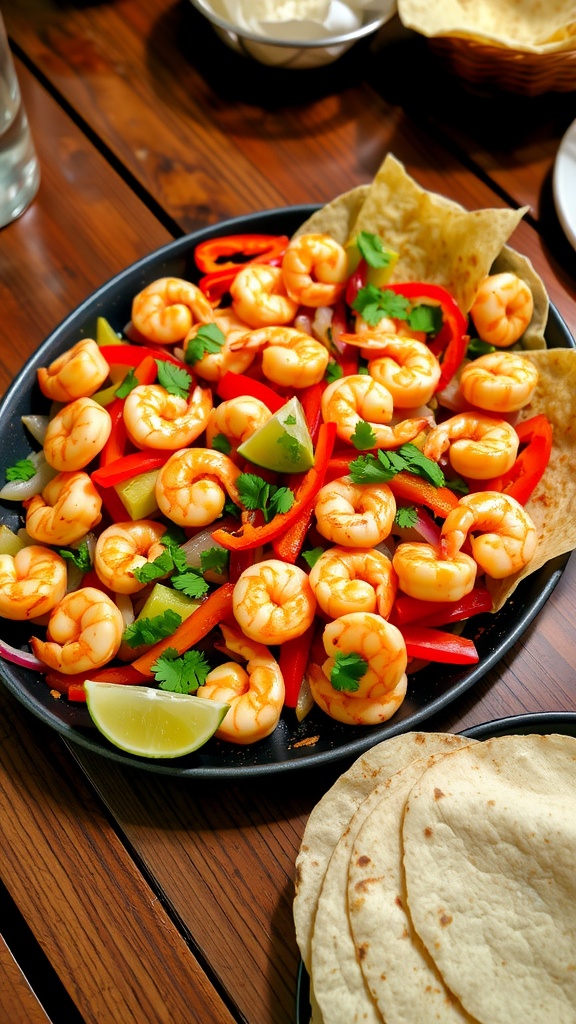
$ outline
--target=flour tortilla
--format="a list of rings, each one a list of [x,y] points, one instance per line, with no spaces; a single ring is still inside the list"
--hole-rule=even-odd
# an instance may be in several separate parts
[[[350,855],[355,838],[363,823],[379,804],[383,794],[396,777],[397,771],[412,763],[419,764],[415,777],[419,775],[430,755],[439,754],[473,742],[454,735],[433,733],[425,734],[405,734],[402,743],[394,744],[394,757],[387,751],[387,768],[372,777],[368,794],[344,825],[325,872],[314,919],[311,947],[311,973],[316,1001],[327,1024],[382,1024],[380,1012],[365,982],[357,955],[347,910],[347,883]],[[444,1018],[455,1024],[470,1020],[467,1016],[457,1015]],[[399,835],[401,825],[392,818],[386,825]],[[395,743],[393,738],[380,745],[386,754],[386,744]],[[394,772],[390,771],[393,759],[396,763]]]
[[[497,1024],[521,1021],[525,1024],[574,1024],[576,1009],[576,875],[573,868],[576,845],[576,739],[568,736],[502,736],[452,752],[431,766],[415,784],[407,799],[402,834],[408,907],[414,927],[449,987],[477,1020]]]
[[[402,861],[403,854],[401,828],[405,802],[413,786],[424,772],[447,755],[445,750],[411,763],[376,789],[360,808],[359,814],[370,804],[352,844],[348,870],[348,912],[358,963],[368,988],[386,1024],[414,1024],[420,1020],[439,1024],[469,1024],[473,1020],[446,985],[414,928],[408,913]],[[461,739],[460,748],[472,742]]]
[[[518,2],[494,0],[435,0],[398,0],[398,15],[404,26],[428,37],[455,36],[531,53],[548,53],[573,48],[576,42],[576,17],[573,0],[522,0]]]

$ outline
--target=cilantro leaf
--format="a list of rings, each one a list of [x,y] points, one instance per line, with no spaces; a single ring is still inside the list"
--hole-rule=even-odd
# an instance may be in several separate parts
[[[359,420],[356,425],[354,432],[351,437],[352,444],[359,450],[365,450],[374,448],[377,443],[377,438],[373,428],[369,423],[363,420]]]
[[[90,554],[87,542],[84,540],[80,542],[77,548],[59,549],[59,553],[61,557],[72,562],[82,573],[88,572],[92,565]]]
[[[263,511],[265,522],[269,522],[277,512],[287,512],[291,507],[294,501],[294,494],[289,488],[276,486],[267,482],[255,474],[243,473],[237,478],[236,485],[242,501],[246,509]]]
[[[324,549],[321,547],[316,547],[302,552],[302,557],[311,569],[323,553]]]
[[[383,290],[371,284],[369,284],[359,290],[357,295],[352,304],[352,308],[362,315],[363,319],[371,326],[376,326],[382,318],[387,317],[403,320],[407,320],[410,303],[405,297],[390,290]]]
[[[185,351],[185,359],[186,363],[193,364],[204,358],[208,354],[217,354],[225,342],[225,336],[221,329],[215,324],[211,323],[202,325],[198,330],[194,338],[189,341]]]
[[[159,359],[155,359],[158,369],[158,381],[169,393],[182,398],[188,398],[192,379],[190,374],[181,367],[175,365],[167,360]]]
[[[6,481],[28,481],[38,472],[36,467],[31,459],[26,458],[16,462],[13,466],[7,468],[5,472],[6,477]]]
[[[189,566],[187,570],[172,577],[171,582],[174,589],[181,591],[187,596],[193,598],[199,598],[205,595],[209,591],[209,586],[207,582],[204,578],[201,570]]]
[[[293,414],[288,414],[284,420],[282,421],[286,425],[295,425],[297,421],[296,418]]]
[[[226,550],[218,546],[214,546],[201,552],[200,556],[200,560],[202,571],[205,574],[211,570],[219,575],[226,574],[228,568],[230,553]]]
[[[295,436],[285,433],[278,438],[276,442],[285,452],[288,459],[296,464],[299,462],[303,446],[301,444]]]
[[[412,506],[406,507],[398,507],[394,518],[394,522],[397,526],[407,528],[413,527],[416,523],[418,518],[418,514],[416,508]]]
[[[123,639],[129,647],[137,647],[142,644],[153,644],[173,634],[182,621],[182,617],[172,609],[166,609],[162,614],[148,618],[137,619],[123,631]]]
[[[377,455],[370,454],[360,457],[352,462],[349,467],[349,475],[354,483],[371,483],[386,482],[394,477],[398,472],[405,471],[412,473],[421,477],[437,487],[445,486],[445,477],[437,463],[426,457],[414,444],[406,443],[396,450],[390,451],[379,450]]]
[[[204,653],[194,650],[186,651],[181,657],[174,648],[167,648],[152,665],[152,673],[159,684],[159,688],[168,691],[188,694],[196,691],[198,687],[204,684],[210,668]]]
[[[495,346],[478,338],[472,338],[467,346],[466,357],[469,359],[474,359],[482,355],[491,353],[496,351]]]
[[[432,334],[436,334],[442,326],[443,320],[442,308],[438,305],[429,305],[421,303],[414,306],[410,311],[408,317],[409,326],[414,330]]]
[[[125,398],[139,383],[138,379],[133,368],[130,369],[121,382],[115,392],[115,396],[119,398]]]
[[[174,561],[171,551],[167,548],[152,562],[146,562],[142,566],[134,568],[133,573],[134,577],[140,582],[145,584],[166,576],[174,570]]]
[[[359,252],[369,266],[376,268],[385,268],[389,266],[392,260],[394,255],[391,250],[385,248],[379,236],[363,230],[359,232],[356,238],[356,242]]]
[[[333,688],[340,691],[355,692],[359,689],[359,682],[366,673],[368,666],[367,661],[360,655],[354,652],[348,654],[336,653],[330,679]]]
[[[435,461],[425,456],[417,446],[410,443],[401,446],[398,452],[405,460],[408,471],[412,472],[424,478],[437,487],[443,486],[445,482],[445,478],[443,472]]]
[[[343,370],[339,363],[332,359],[328,364],[325,374],[325,379],[330,383],[343,377]]]
[[[214,436],[211,443],[211,447],[215,450],[227,455],[229,455],[232,449],[232,445],[224,433],[219,433]]]

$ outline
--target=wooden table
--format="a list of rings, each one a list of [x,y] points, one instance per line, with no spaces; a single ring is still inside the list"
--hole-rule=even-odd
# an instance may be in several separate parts
[[[574,116],[574,94],[533,98],[477,93],[447,75],[422,41],[392,22],[375,40],[360,44],[333,66],[311,71],[282,71],[247,62],[226,49],[186,0],[132,0],[87,4],[37,0],[5,0],[2,6],[42,167],[42,188],[28,212],[0,233],[0,293],[3,339],[0,354],[0,389],[4,391],[25,360],[69,311],[122,268],[176,237],[227,218],[302,203],[320,203],[371,179],[387,150],[394,153],[423,186],[442,192],[467,207],[530,205],[512,243],[531,258],[568,328],[576,332],[576,255],[560,232],[551,197],[551,172],[559,140]],[[308,814],[343,766],[255,779],[189,783],[124,767],[64,741],[2,690],[0,766],[0,1021],[76,1024],[191,1024],[291,1024],[298,960],[291,914],[295,857]],[[576,569],[572,558],[544,609],[505,657],[483,680],[427,724],[453,732],[483,721],[527,711],[574,710],[576,703]]]

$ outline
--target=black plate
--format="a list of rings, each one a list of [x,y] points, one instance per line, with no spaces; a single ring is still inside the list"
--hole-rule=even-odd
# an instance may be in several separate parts
[[[463,731],[461,735],[478,740],[484,740],[498,736],[516,734],[524,735],[537,734],[562,734],[576,737],[576,713],[568,712],[548,712],[518,715],[491,721]],[[302,962],[300,962],[297,975],[295,1010],[295,1024],[310,1024],[310,987],[309,976]]]
[[[415,728],[474,685],[514,645],[547,600],[558,581],[568,559],[566,555],[553,560],[523,581],[499,613],[477,617],[465,632],[476,639],[481,661],[470,668],[429,666],[410,682],[404,703],[391,721],[378,727],[356,728],[343,726],[315,709],[299,725],[292,710],[285,711],[273,736],[245,748],[212,740],[197,753],[175,760],[152,760],[126,754],[111,745],[92,725],[86,707],[53,699],[45,683],[37,674],[0,660],[0,676],[7,687],[29,710],[70,741],[124,764],[163,774],[186,777],[243,777],[305,768],[356,756],[386,737]],[[0,405],[0,480],[4,480],[4,470],[30,451],[30,440],[20,421],[21,415],[40,412],[47,406],[36,384],[36,371],[83,337],[94,337],[97,316],[105,316],[116,330],[121,330],[130,318],[132,297],[152,280],[166,275],[197,279],[192,253],[200,241],[223,234],[254,232],[291,234],[317,207],[297,206],[230,220],[175,241],[145,257],[108,282],[70,314],[42,344],[12,384]],[[556,310],[551,308],[546,336],[549,347],[574,347],[574,341]],[[15,646],[26,642],[31,632],[29,625],[0,621],[0,635]],[[0,520],[12,528],[23,525],[15,503],[2,502]],[[309,746],[300,742],[318,736]]]

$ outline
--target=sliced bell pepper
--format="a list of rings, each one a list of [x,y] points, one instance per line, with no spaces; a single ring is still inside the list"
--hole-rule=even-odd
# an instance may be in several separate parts
[[[551,423],[544,414],[539,414],[520,422],[515,427],[520,443],[521,449],[511,469],[503,476],[486,481],[484,490],[498,490],[514,498],[524,505],[531,495],[543,475],[548,464],[552,447],[553,433]]]
[[[444,519],[452,509],[458,506],[458,499],[454,492],[445,486],[436,487],[428,481],[414,473],[403,470],[387,481],[387,485],[396,498],[425,506],[438,516]],[[327,481],[349,474],[350,463],[356,460],[359,455],[359,451],[338,451],[330,460],[326,476]]]
[[[486,587],[478,586],[458,601],[444,602],[435,602],[422,600],[401,594],[396,597],[393,609],[389,619],[391,623],[402,629],[406,626],[416,623],[420,626],[433,627],[447,625],[453,622],[459,621],[492,609],[492,598]]]
[[[336,423],[328,422],[321,425],[315,452],[315,465],[303,475],[303,479],[296,493],[294,503],[288,512],[275,515],[269,522],[261,525],[245,523],[234,534],[222,529],[216,530],[212,535],[213,540],[229,550],[248,550],[274,541],[293,525],[300,516],[303,510],[310,506],[323,483],[336,435]]]
[[[213,305],[216,305],[229,290],[232,282],[236,277],[239,267],[234,267],[216,271],[202,276],[198,283],[200,289]]]
[[[368,278],[368,264],[364,258],[360,258],[359,262],[348,278],[345,293],[345,300],[348,306],[352,307],[357,297],[360,290],[366,286]]]
[[[320,426],[322,422],[321,401],[326,385],[325,381],[320,382],[309,386],[300,393],[300,399],[306,420],[309,432],[313,443],[316,443]]]
[[[279,559],[294,564],[300,555],[305,539],[311,524],[314,512],[313,504],[309,505],[302,509],[299,515],[289,527],[278,537],[272,543],[274,552]]]
[[[161,468],[173,452],[168,450],[160,452],[148,452],[140,451],[131,453],[93,471],[91,477],[94,484],[107,488],[144,473]]]
[[[315,623],[312,623],[303,635],[281,644],[279,656],[279,666],[285,683],[285,705],[290,708],[296,708],[299,693],[310,655],[311,646],[315,631]]]
[[[454,298],[444,287],[431,283],[408,282],[404,283],[387,284],[386,288],[411,300],[426,299],[441,306],[443,318],[443,326],[429,347],[436,356],[442,355],[441,366],[441,375],[436,390],[443,390],[455,374],[465,355],[469,339],[467,332],[467,319]]]
[[[180,367],[187,368],[185,363],[164,349],[156,349],[142,345],[135,344],[103,345],[100,351],[106,361],[109,365],[119,364],[123,366],[137,367],[146,357],[150,357],[154,360],[166,360]]]
[[[276,412],[286,403],[287,399],[263,383],[246,375],[227,371],[218,382],[216,389],[217,395],[224,400],[247,396],[259,399],[269,408],[272,413]]]
[[[89,678],[98,681],[102,681],[127,685],[137,685],[145,682],[145,676],[135,670],[129,665],[123,666],[106,667],[90,672]],[[49,687],[69,696],[73,699],[83,699],[77,696],[70,696],[70,689],[83,689],[83,683],[87,677],[86,673],[66,674],[49,669],[44,677]]]
[[[270,263],[273,259],[282,257],[289,243],[289,236],[261,234],[240,234],[216,237],[200,243],[195,247],[194,256],[196,265],[202,273],[207,274],[226,269],[233,269],[237,271],[248,262],[259,262]]]
[[[124,400],[116,397],[108,408],[111,419],[111,431],[107,441],[100,454],[99,461],[100,467],[105,467],[114,463],[124,456],[127,442],[127,432],[123,418]]]
[[[406,645],[408,657],[443,663],[456,664],[471,664],[479,661],[479,656],[473,641],[468,638],[434,628],[407,625],[401,629]]]

